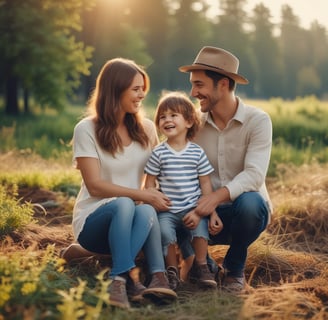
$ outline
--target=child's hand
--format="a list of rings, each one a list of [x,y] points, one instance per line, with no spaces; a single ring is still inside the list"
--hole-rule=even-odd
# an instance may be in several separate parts
[[[157,212],[170,210],[169,209],[170,204],[171,206],[171,202],[169,198],[163,193],[155,188],[151,187],[153,188],[144,189],[143,191],[144,197],[144,203],[148,203],[152,205],[155,209]]]
[[[211,235],[215,235],[219,233],[223,228],[223,224],[221,219],[220,218],[217,214],[218,213],[214,212],[210,215],[209,224],[209,232]]]
[[[183,219],[183,222],[187,228],[192,230],[196,228],[198,225],[201,218],[200,216],[196,214],[194,210],[192,210],[185,215]]]

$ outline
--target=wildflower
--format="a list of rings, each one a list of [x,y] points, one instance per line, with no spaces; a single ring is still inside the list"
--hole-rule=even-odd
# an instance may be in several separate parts
[[[32,282],[28,282],[24,283],[21,289],[21,293],[24,295],[27,295],[36,291],[37,287],[36,283]]]
[[[1,276],[0,287],[0,307],[1,307],[10,299],[10,295],[12,288],[12,284],[10,280],[10,278],[2,277]]]

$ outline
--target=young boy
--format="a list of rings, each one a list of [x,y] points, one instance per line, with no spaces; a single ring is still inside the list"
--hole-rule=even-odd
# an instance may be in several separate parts
[[[163,95],[158,104],[155,115],[155,124],[160,134],[166,137],[165,141],[155,147],[145,167],[146,177],[145,188],[154,188],[158,186],[161,191],[171,199],[170,211],[166,212],[159,212],[158,217],[161,230],[163,251],[165,258],[169,282],[171,289],[176,290],[180,281],[176,251],[177,239],[177,232],[189,232],[195,254],[194,268],[196,268],[196,276],[193,280],[198,282],[201,287],[216,288],[217,284],[214,278],[214,274],[209,271],[206,260],[209,235],[209,224],[219,232],[223,226],[221,220],[215,212],[209,214],[210,218],[197,215],[194,210],[201,195],[209,194],[212,190],[209,174],[214,170],[201,147],[191,141],[199,127],[200,122],[193,104],[186,94],[179,92],[172,92]]]

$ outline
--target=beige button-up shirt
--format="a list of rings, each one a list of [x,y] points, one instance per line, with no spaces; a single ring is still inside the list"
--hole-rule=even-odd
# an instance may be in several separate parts
[[[270,159],[272,143],[272,123],[268,114],[262,110],[245,104],[238,97],[238,107],[234,116],[223,130],[220,130],[213,121],[210,113],[206,113],[202,114],[202,126],[197,135],[195,140],[205,151],[210,162],[215,169],[211,176],[211,180],[214,191],[221,187],[225,187],[229,190],[231,201],[235,200],[241,193],[252,191],[258,191],[268,203],[272,213],[272,207],[269,195],[266,188],[265,181]]]

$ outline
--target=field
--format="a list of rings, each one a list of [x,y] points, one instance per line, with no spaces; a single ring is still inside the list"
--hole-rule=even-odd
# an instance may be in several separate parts
[[[131,312],[111,309],[107,304],[106,281],[105,274],[111,264],[105,257],[93,257],[67,265],[59,256],[60,250],[73,241],[70,224],[72,208],[80,180],[79,173],[70,166],[69,137],[61,137],[61,147],[50,148],[52,140],[47,135],[39,136],[39,143],[31,144],[35,149],[18,146],[17,130],[23,130],[24,126],[18,120],[15,128],[8,122],[1,132],[8,140],[1,146],[0,161],[0,215],[7,218],[5,226],[0,220],[1,251],[0,262],[0,319],[153,319],[199,320],[204,319],[328,319],[328,187],[326,135],[327,105],[310,98],[288,104],[277,99],[261,106],[272,115],[275,133],[271,164],[267,180],[269,190],[274,206],[274,216],[268,228],[250,248],[246,271],[246,276],[249,289],[246,294],[239,296],[228,295],[219,291],[211,292],[200,291],[194,286],[185,283],[179,290],[177,304],[159,306],[151,304],[135,306]],[[220,263],[227,247],[222,246],[210,247],[213,258]],[[65,125],[61,130],[69,132]],[[72,117],[78,117],[78,111]],[[140,267],[144,262],[140,259]]]

